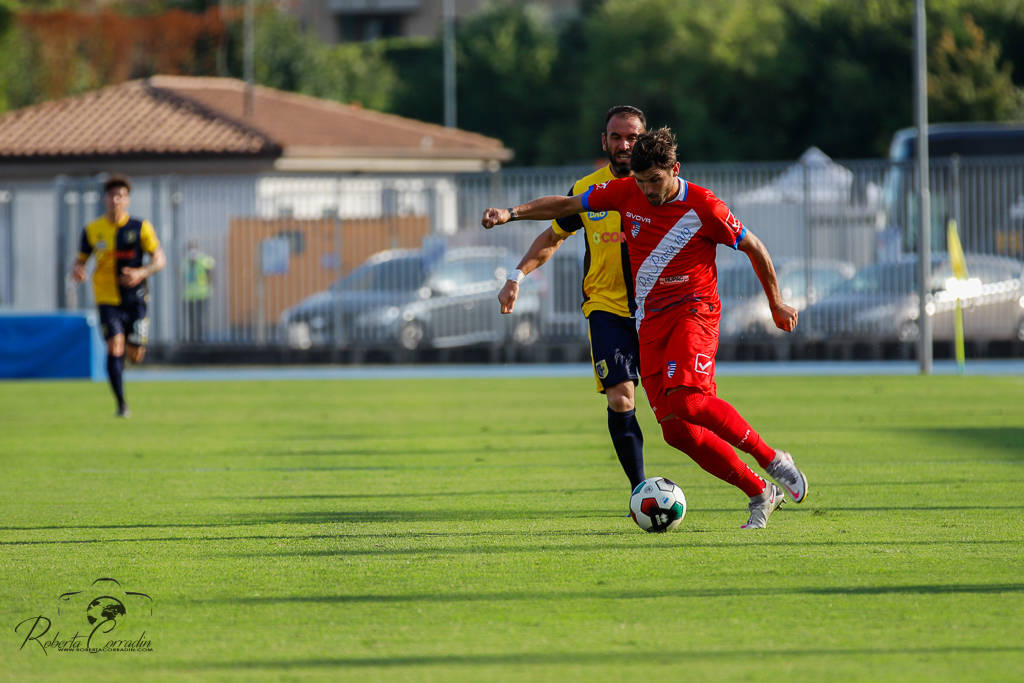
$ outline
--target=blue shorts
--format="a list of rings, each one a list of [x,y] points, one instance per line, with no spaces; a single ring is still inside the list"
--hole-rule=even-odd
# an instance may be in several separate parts
[[[603,311],[592,311],[588,317],[592,359],[598,392],[605,393],[606,388],[614,386],[626,381],[631,381],[636,385],[639,381],[639,343],[634,319],[617,315]]]
[[[108,340],[120,334],[124,334],[126,343],[135,346],[145,346],[148,341],[149,320],[147,316],[147,305],[143,302],[119,306],[102,304],[98,305],[101,330],[104,340]]]

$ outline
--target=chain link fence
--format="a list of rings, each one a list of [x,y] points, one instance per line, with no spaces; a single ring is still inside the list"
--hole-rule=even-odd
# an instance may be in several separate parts
[[[587,331],[580,310],[586,236],[574,234],[551,262],[525,280],[515,314],[500,316],[496,296],[507,275],[547,223],[525,221],[484,232],[478,223],[484,208],[512,206],[544,194],[564,194],[590,167],[509,169],[477,175],[408,177],[267,175],[251,176],[201,175],[133,178],[131,213],[153,222],[168,258],[168,268],[151,279],[151,354],[168,360],[265,358],[291,360],[587,358]],[[797,163],[694,164],[683,167],[684,177],[715,192],[771,250],[786,299],[801,310],[798,332],[787,336],[774,330],[762,291],[744,255],[719,249],[720,294],[723,300],[722,355],[726,357],[847,358],[910,357],[917,332],[916,221],[913,167],[879,160],[834,162],[812,147]],[[954,301],[962,302],[968,341],[976,354],[1018,355],[1024,342],[1024,158],[934,160],[931,171],[933,275],[927,287],[937,344],[950,342]],[[102,175],[0,185],[0,308],[10,311],[92,310],[91,286],[71,284],[68,276],[83,225],[102,213]],[[968,281],[954,281],[946,252],[947,225],[954,220],[967,257]]]

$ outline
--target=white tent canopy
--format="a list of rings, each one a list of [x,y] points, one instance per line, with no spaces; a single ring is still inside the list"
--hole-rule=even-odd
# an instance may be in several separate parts
[[[761,202],[765,203],[810,201],[816,203],[845,203],[850,201],[851,189],[854,177],[853,172],[843,166],[832,161],[830,157],[817,147],[811,146],[801,155],[797,163],[790,166],[768,183],[758,188],[739,194],[738,199],[742,202]]]

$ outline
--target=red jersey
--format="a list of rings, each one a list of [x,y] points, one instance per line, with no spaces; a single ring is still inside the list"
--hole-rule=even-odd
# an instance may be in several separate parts
[[[584,209],[590,211],[614,210],[620,213],[635,284],[636,322],[641,339],[669,331],[678,316],[688,312],[710,314],[717,321],[720,305],[717,288],[716,247],[721,243],[736,250],[746,231],[743,225],[720,199],[709,190],[679,178],[679,191],[675,198],[659,206],[652,206],[633,178],[621,178],[592,186],[583,195]],[[703,304],[698,310],[693,304]]]

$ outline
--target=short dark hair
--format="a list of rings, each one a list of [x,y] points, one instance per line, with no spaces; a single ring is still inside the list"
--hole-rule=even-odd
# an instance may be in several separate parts
[[[104,194],[108,194],[111,190],[122,187],[126,188],[130,195],[132,188],[130,180],[126,176],[115,174],[108,177],[103,186]]]
[[[608,109],[605,116],[603,133],[607,131],[608,124],[612,117],[619,115],[635,116],[639,119],[643,127],[646,129],[646,119],[644,114],[639,108],[629,105],[617,105]]]
[[[676,136],[668,127],[663,127],[643,134],[638,137],[631,153],[630,166],[632,171],[639,172],[648,171],[651,167],[666,170],[672,168],[677,161],[676,149],[677,145]]]

